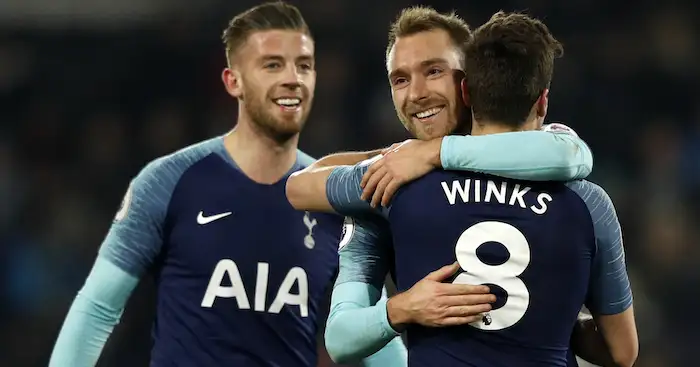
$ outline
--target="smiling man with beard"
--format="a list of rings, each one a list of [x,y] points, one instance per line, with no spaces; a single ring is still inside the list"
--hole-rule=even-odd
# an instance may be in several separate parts
[[[342,217],[328,214],[313,214],[294,210],[285,199],[285,183],[290,174],[310,165],[313,160],[297,149],[299,135],[311,109],[316,81],[314,40],[298,8],[281,2],[259,5],[234,17],[223,35],[228,65],[221,75],[226,91],[238,101],[238,119],[231,133],[199,143],[152,161],[132,180],[119,211],[101,247],[92,270],[69,311],[51,357],[51,367],[79,367],[94,366],[133,289],[142,277],[153,274],[158,292],[150,366],[317,366],[317,335],[319,304],[326,301],[326,290],[337,274]],[[405,350],[398,340],[365,364],[385,367],[382,357],[399,362],[405,359]]]
[[[389,206],[391,195],[399,186],[436,168],[482,172],[502,177],[535,181],[566,180],[586,177],[592,169],[591,151],[572,129],[560,124],[546,125],[543,130],[476,136],[462,136],[471,129],[470,115],[462,103],[461,83],[464,76],[464,53],[472,34],[466,23],[454,14],[441,14],[429,7],[412,7],[404,10],[391,27],[387,52],[387,69],[395,108],[402,123],[418,140],[410,140],[393,149],[384,150],[385,156],[379,156],[361,164],[368,173],[363,177],[349,177],[345,183],[352,184],[352,196],[361,185],[366,188],[362,198],[371,199],[373,205]],[[482,319],[481,313],[490,310],[494,298],[487,287],[464,284],[445,284],[460,269],[456,263],[434,271],[389,304],[380,299],[381,287],[388,272],[394,273],[392,238],[386,221],[375,215],[365,215],[366,205],[355,202],[354,208],[342,207],[346,214],[355,213],[358,217],[346,221],[346,237],[340,248],[340,271],[334,288],[331,312],[326,331],[326,344],[331,355],[337,362],[351,362],[377,350],[398,334],[389,321],[389,314],[398,312],[400,321],[393,325],[399,329],[419,325],[433,327],[463,325]],[[334,191],[328,180],[329,174],[339,166],[356,164],[364,159],[362,153],[338,153],[324,158],[307,169],[293,175],[287,182],[287,198],[296,209],[329,212],[337,211],[329,202],[347,199],[342,192]],[[423,243],[427,248],[435,244]]]

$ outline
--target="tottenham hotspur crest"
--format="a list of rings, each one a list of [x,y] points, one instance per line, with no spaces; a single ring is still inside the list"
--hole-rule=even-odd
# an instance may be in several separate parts
[[[309,249],[313,249],[315,245],[315,241],[313,237],[313,227],[317,225],[317,220],[310,217],[310,213],[307,211],[304,215],[303,222],[307,228],[309,232],[304,238],[304,245]]]

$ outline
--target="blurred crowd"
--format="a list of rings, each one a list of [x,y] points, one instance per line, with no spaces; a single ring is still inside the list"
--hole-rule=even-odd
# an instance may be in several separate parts
[[[163,10],[164,15],[123,27],[73,24],[45,27],[0,22],[0,302],[0,366],[45,366],[64,316],[88,272],[131,178],[150,160],[197,141],[226,132],[236,121],[236,104],[223,90],[219,77],[225,61],[219,37],[229,17],[257,2],[210,0],[194,14]],[[556,63],[548,119],[569,124],[590,144],[596,165],[590,179],[606,188],[616,205],[623,228],[641,343],[638,367],[699,365],[700,317],[700,186],[700,59],[700,3],[688,1],[639,2],[517,0],[480,2],[431,1],[438,10],[455,10],[476,28],[497,10],[525,10],[543,20],[565,47],[565,57]],[[387,27],[401,8],[413,3],[396,0],[319,2],[291,1],[302,9],[317,41],[318,84],[314,109],[301,140],[301,148],[314,157],[340,150],[377,148],[408,137],[394,115],[384,64]],[[101,366],[147,365],[154,295],[152,285],[147,278],[135,293],[104,354]]]

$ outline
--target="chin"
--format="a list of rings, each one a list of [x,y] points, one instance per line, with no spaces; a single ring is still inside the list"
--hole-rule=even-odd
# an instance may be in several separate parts
[[[446,126],[436,126],[434,125],[429,127],[422,129],[418,136],[419,140],[431,140],[436,138],[440,138],[448,134],[449,130]]]
[[[302,130],[304,125],[303,121],[297,119],[292,120],[277,120],[272,128],[273,131],[278,135],[290,135],[299,134]]]

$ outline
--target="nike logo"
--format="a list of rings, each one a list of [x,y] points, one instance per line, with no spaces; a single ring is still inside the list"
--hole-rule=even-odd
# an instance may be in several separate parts
[[[232,214],[232,212],[227,212],[219,214],[208,216],[204,216],[203,212],[201,211],[200,211],[197,217],[197,223],[201,225],[204,225],[223,218],[228,216]]]

